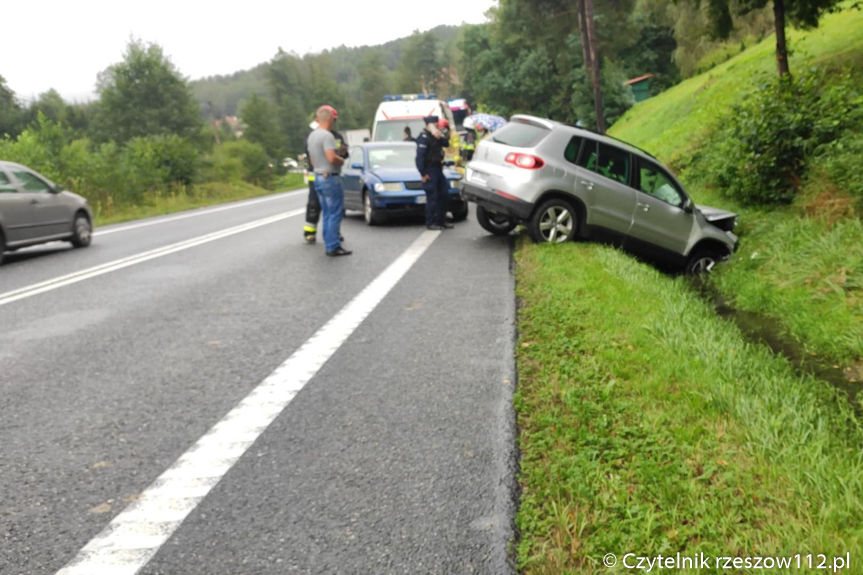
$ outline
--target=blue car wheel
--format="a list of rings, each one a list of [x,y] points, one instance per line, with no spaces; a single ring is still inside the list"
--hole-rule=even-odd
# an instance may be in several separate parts
[[[372,226],[380,224],[383,220],[382,215],[378,209],[374,207],[371,197],[371,192],[366,191],[363,196],[363,210],[365,222],[369,225]]]

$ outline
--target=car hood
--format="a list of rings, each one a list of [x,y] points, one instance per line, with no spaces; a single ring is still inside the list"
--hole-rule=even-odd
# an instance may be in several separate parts
[[[420,181],[422,177],[416,168],[376,168],[371,173],[383,182],[407,182]],[[459,179],[462,177],[456,171],[445,169],[444,173],[447,179]]]
[[[696,208],[701,212],[708,221],[713,222],[736,217],[736,213],[726,210],[703,205],[696,204]]]

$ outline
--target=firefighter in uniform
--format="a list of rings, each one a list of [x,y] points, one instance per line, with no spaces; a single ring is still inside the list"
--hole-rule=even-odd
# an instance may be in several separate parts
[[[466,128],[466,134],[461,146],[462,152],[462,156],[466,162],[472,161],[471,160],[475,151],[475,147],[477,139],[477,132],[472,128]]]
[[[427,197],[426,208],[426,227],[430,230],[451,229],[452,225],[446,223],[446,215],[448,207],[448,183],[443,172],[444,150],[449,146],[449,142],[439,130],[437,115],[424,118],[426,126],[417,138],[417,145],[416,166],[422,177],[423,187]]]
[[[318,126],[317,121],[312,121],[309,125],[310,130],[305,139],[304,144],[304,152],[307,160],[308,168],[305,176],[309,186],[309,192],[306,209],[306,220],[303,231],[305,242],[312,244],[316,243],[316,237],[317,225],[320,219],[321,211],[320,202],[314,187],[315,178],[314,171],[314,167],[311,162],[308,149],[308,137]],[[335,138],[338,148],[336,153],[341,157],[348,158],[348,152],[342,136],[339,132],[332,130],[331,132]]]
[[[459,166],[461,161],[460,150],[460,140],[457,132],[451,129],[449,122],[445,119],[441,118],[439,121],[438,126],[444,137],[448,139],[449,144],[445,150],[445,158],[453,160],[455,166]]]

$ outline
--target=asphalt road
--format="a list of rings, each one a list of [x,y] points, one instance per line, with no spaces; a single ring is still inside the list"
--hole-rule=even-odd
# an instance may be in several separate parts
[[[60,243],[10,254],[0,277],[0,574],[144,574],[429,573],[507,573],[515,498],[513,391],[514,295],[509,240],[486,235],[472,218],[446,232],[428,232],[416,220],[368,228],[358,215],[349,215],[342,228],[353,257],[326,258],[321,245],[307,247],[301,239],[305,192],[288,194],[99,229],[90,248],[75,251]]]

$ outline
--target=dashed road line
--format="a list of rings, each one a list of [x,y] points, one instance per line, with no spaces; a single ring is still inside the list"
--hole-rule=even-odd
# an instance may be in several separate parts
[[[57,575],[135,575],[146,565],[192,511],[286,407],[290,402],[395,286],[437,238],[440,232],[426,231],[378,276],[202,437],[142,493],[141,497],[124,510],[98,535],[89,542]]]

